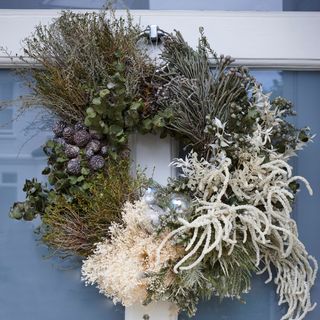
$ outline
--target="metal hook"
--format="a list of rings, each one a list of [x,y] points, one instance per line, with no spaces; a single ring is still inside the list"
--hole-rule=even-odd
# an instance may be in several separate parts
[[[156,44],[156,45],[161,42],[161,38],[167,35],[169,35],[170,34],[164,31],[165,30],[160,29],[158,25],[148,25],[145,30],[144,30],[140,33],[139,38],[145,37],[146,38],[147,38],[150,44]]]

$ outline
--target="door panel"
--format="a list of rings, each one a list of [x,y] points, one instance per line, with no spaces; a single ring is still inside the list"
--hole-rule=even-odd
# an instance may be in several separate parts
[[[13,220],[8,217],[9,209],[13,202],[25,199],[22,190],[25,179],[36,177],[42,180],[41,172],[45,165],[45,160],[38,151],[51,133],[42,131],[37,133],[37,129],[29,130],[24,130],[37,116],[37,112],[30,112],[13,123],[12,131],[7,132],[7,126],[0,128],[0,319],[7,320],[58,320],[74,319],[81,320],[93,319],[98,320],[108,319],[117,320],[124,319],[124,309],[120,306],[114,307],[113,303],[98,293],[97,289],[93,287],[85,287],[84,283],[80,281],[80,261],[76,260],[65,263],[56,259],[48,259],[49,252],[36,241],[36,236],[33,231],[39,222],[26,222]],[[7,70],[0,70],[0,100],[16,98],[24,92],[24,88],[15,76]],[[0,119],[12,124],[13,116],[9,119],[8,114],[0,112]]]
[[[10,220],[7,216],[7,210],[14,199],[23,200],[22,187],[25,178],[39,176],[44,163],[41,157],[32,156],[32,151],[38,148],[47,138],[49,134],[44,132],[27,141],[30,136],[24,134],[24,126],[35,114],[29,114],[4,132],[0,132],[0,177],[2,172],[17,175],[17,182],[9,182],[5,179],[0,182],[0,210],[0,319],[20,320],[87,319],[124,319],[123,307],[115,307],[93,287],[87,288],[80,281],[79,267],[70,266],[66,272],[55,260],[41,259],[46,253],[45,248],[36,245],[32,229],[37,225]],[[144,25],[156,23],[167,32],[176,29],[181,30],[190,44],[195,46],[198,35],[197,26],[204,26],[210,42],[219,53],[231,54],[245,64],[264,67],[276,66],[288,69],[320,69],[320,45],[316,31],[320,26],[320,14],[272,13],[233,13],[189,11],[180,13],[167,11],[137,11],[132,14]],[[295,120],[299,126],[310,125],[315,133],[320,133],[320,110],[318,104],[318,93],[320,86],[320,72],[266,71],[256,71],[256,75],[268,90],[274,89],[279,95],[283,95],[294,101],[299,117]],[[221,303],[216,299],[200,304],[198,313],[195,319],[204,320],[215,319],[236,320],[241,319],[278,320],[282,311],[277,305],[277,299],[273,285],[264,286],[263,277],[253,279],[252,293],[243,297],[247,304],[236,301],[226,300]],[[301,237],[310,253],[320,259],[317,247],[320,242],[318,207],[320,200],[319,137],[301,153],[301,157],[293,162],[297,174],[306,175],[314,188],[315,194],[311,199],[303,189],[299,194],[294,214],[298,221]],[[9,51],[19,52],[20,40],[29,34],[40,20],[45,23],[58,15],[56,11],[18,10],[0,11],[0,37],[3,44],[8,46]],[[173,174],[168,166],[170,160],[174,155],[175,146],[170,139],[164,141],[154,136],[144,137],[139,136],[133,139],[133,153],[136,163],[149,167],[149,175],[156,165],[154,178],[164,184],[166,177]],[[0,99],[19,94],[23,90],[15,78],[11,77],[7,71],[1,70],[0,75]],[[314,312],[307,316],[306,320],[319,320],[320,312],[318,307]],[[0,67],[12,66],[12,62],[4,56],[0,56]],[[320,302],[319,280],[313,292],[314,301]],[[181,315],[180,319],[187,319],[185,315]],[[8,113],[2,117],[11,117]],[[4,196],[9,192],[10,196]]]
[[[320,134],[320,101],[319,103],[320,76],[320,72],[258,71],[252,72],[263,85],[267,92],[274,91],[274,97],[281,95],[292,101],[298,114],[298,117],[292,119],[299,127],[310,126],[313,133]],[[319,164],[320,154],[320,137],[316,136],[313,143],[309,144],[292,163],[294,167],[295,174],[305,176],[310,183],[315,194],[311,197],[304,188],[299,192],[294,208],[293,214],[298,223],[300,237],[310,254],[314,256],[320,262],[320,254],[319,250],[320,238],[319,228],[320,224],[320,217],[319,213],[320,203],[320,168]],[[269,320],[279,320],[284,313],[285,309],[284,305],[278,307],[278,298],[275,292],[276,286],[272,283],[265,285],[266,276],[254,276],[252,284],[252,289],[250,293],[242,297],[245,302],[240,302],[236,300],[225,300],[221,302],[216,297],[210,301],[201,303],[199,307],[198,313],[195,319],[200,320],[246,320],[250,319]],[[313,301],[320,303],[320,282],[319,277],[312,292]],[[320,308],[318,307],[306,316],[305,320],[318,320],[320,317]],[[178,320],[183,320],[188,319],[186,315],[181,315]]]

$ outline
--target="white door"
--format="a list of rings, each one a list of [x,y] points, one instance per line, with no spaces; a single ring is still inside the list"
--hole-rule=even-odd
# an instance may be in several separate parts
[[[237,63],[249,66],[268,91],[272,89],[294,101],[299,113],[297,120],[299,126],[310,125],[315,133],[320,133],[320,110],[319,105],[320,71],[320,43],[317,38],[320,27],[320,12],[256,12],[178,11],[132,11],[133,16],[145,26],[155,24],[165,31],[180,30],[189,43],[195,47],[198,36],[198,28],[202,26],[213,48],[219,53],[228,54],[237,59]],[[122,307],[115,307],[93,288],[85,288],[79,280],[80,276],[78,268],[62,272],[52,261],[41,261],[43,249],[35,246],[30,225],[23,225],[19,222],[8,220],[6,213],[1,210],[0,239],[0,319],[20,320],[57,319],[124,319]],[[23,144],[27,139],[22,133],[28,119],[24,118],[13,127],[0,134],[0,191],[3,196],[0,195],[1,209],[16,197],[22,199],[22,194],[15,195],[21,188],[22,181],[27,177],[39,175],[42,164],[41,159],[34,156],[36,148],[47,138],[45,133]],[[274,287],[263,285],[263,278],[254,278],[252,292],[245,298],[246,304],[227,300],[221,303],[217,300],[202,303],[195,319],[204,320],[218,319],[233,320],[245,319],[278,320],[282,312],[277,303]],[[296,207],[296,215],[300,229],[300,234],[308,250],[319,259],[318,243],[320,243],[320,219],[317,212],[320,202],[320,170],[318,164],[320,146],[319,139],[306,149],[295,164],[296,170],[309,179],[315,190],[315,195],[311,200],[301,191]],[[179,152],[175,143],[172,139],[161,140],[153,136],[132,136],[134,162],[148,167],[150,174],[155,169],[154,178],[164,184],[167,177],[174,174],[168,166],[169,162]],[[20,53],[20,40],[29,35],[39,22],[47,23],[59,14],[56,10],[0,10],[0,42],[11,51]],[[12,81],[7,70],[18,65],[3,55],[0,59],[0,66],[5,70],[0,70],[0,98],[7,98],[8,84],[11,89],[17,87],[17,78]],[[154,0],[149,2],[149,8],[160,9],[167,8],[180,9],[179,5],[186,9],[197,6],[196,2],[164,1],[158,2]],[[275,9],[280,10],[279,1],[273,0],[264,2],[260,9]],[[206,9],[215,3],[215,8],[219,8],[217,1],[202,1],[200,9]],[[320,310],[316,310],[307,316],[307,320],[320,319]],[[248,1],[227,1],[231,7],[247,5]],[[318,284],[313,292],[314,300],[320,302],[320,289]],[[55,0],[44,3],[59,6],[63,1]],[[182,314],[179,319],[187,319]],[[18,152],[20,157],[16,158]]]

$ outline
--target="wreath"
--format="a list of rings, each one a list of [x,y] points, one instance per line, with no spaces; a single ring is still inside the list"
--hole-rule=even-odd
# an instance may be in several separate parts
[[[47,183],[41,183],[34,179],[25,182],[26,201],[14,203],[10,213],[11,218],[29,220],[41,217],[40,239],[58,255],[83,257],[82,278],[87,284],[95,284],[104,295],[126,306],[154,301],[171,301],[192,317],[200,299],[209,299],[213,296],[238,298],[249,291],[252,274],[267,273],[276,285],[280,303],[288,304],[287,312],[281,319],[301,319],[316,306],[311,302],[310,291],[315,282],[317,263],[298,238],[297,226],[291,215],[293,204],[301,182],[312,195],[312,190],[305,178],[293,175],[288,161],[312,138],[308,128],[298,129],[285,118],[294,114],[291,103],[280,97],[273,100],[245,67],[233,67],[231,57],[216,54],[210,47],[202,29],[196,50],[190,47],[179,32],[164,36],[161,59],[153,60],[148,56],[141,29],[130,16],[117,18],[113,11],[106,10],[99,13],[80,14],[66,11],[49,26],[38,25],[33,35],[25,40],[24,46],[27,80],[32,74],[31,93],[24,97],[23,110],[40,105],[47,109],[48,119],[55,119],[52,129],[54,136],[43,147],[49,163],[42,173],[47,177]],[[145,176],[143,170],[132,176],[128,137],[135,132],[169,135],[178,140],[186,156],[174,160],[170,165],[177,169],[177,176],[163,186]]]

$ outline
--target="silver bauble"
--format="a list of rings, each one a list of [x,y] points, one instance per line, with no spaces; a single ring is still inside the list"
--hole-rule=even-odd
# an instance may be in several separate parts
[[[149,218],[152,224],[156,226],[159,225],[160,221],[160,217],[165,214],[166,214],[164,210],[160,207],[158,205],[152,204],[154,205],[150,205],[148,210],[146,212],[147,217]]]
[[[191,203],[190,198],[186,196],[183,194],[177,193],[175,193],[171,195],[169,202],[168,207],[170,210],[171,211],[173,211],[179,215],[184,215],[188,214],[191,210]]]
[[[148,204],[151,205],[156,203],[157,198],[158,188],[154,187],[148,187],[145,191],[143,196],[143,200]]]

